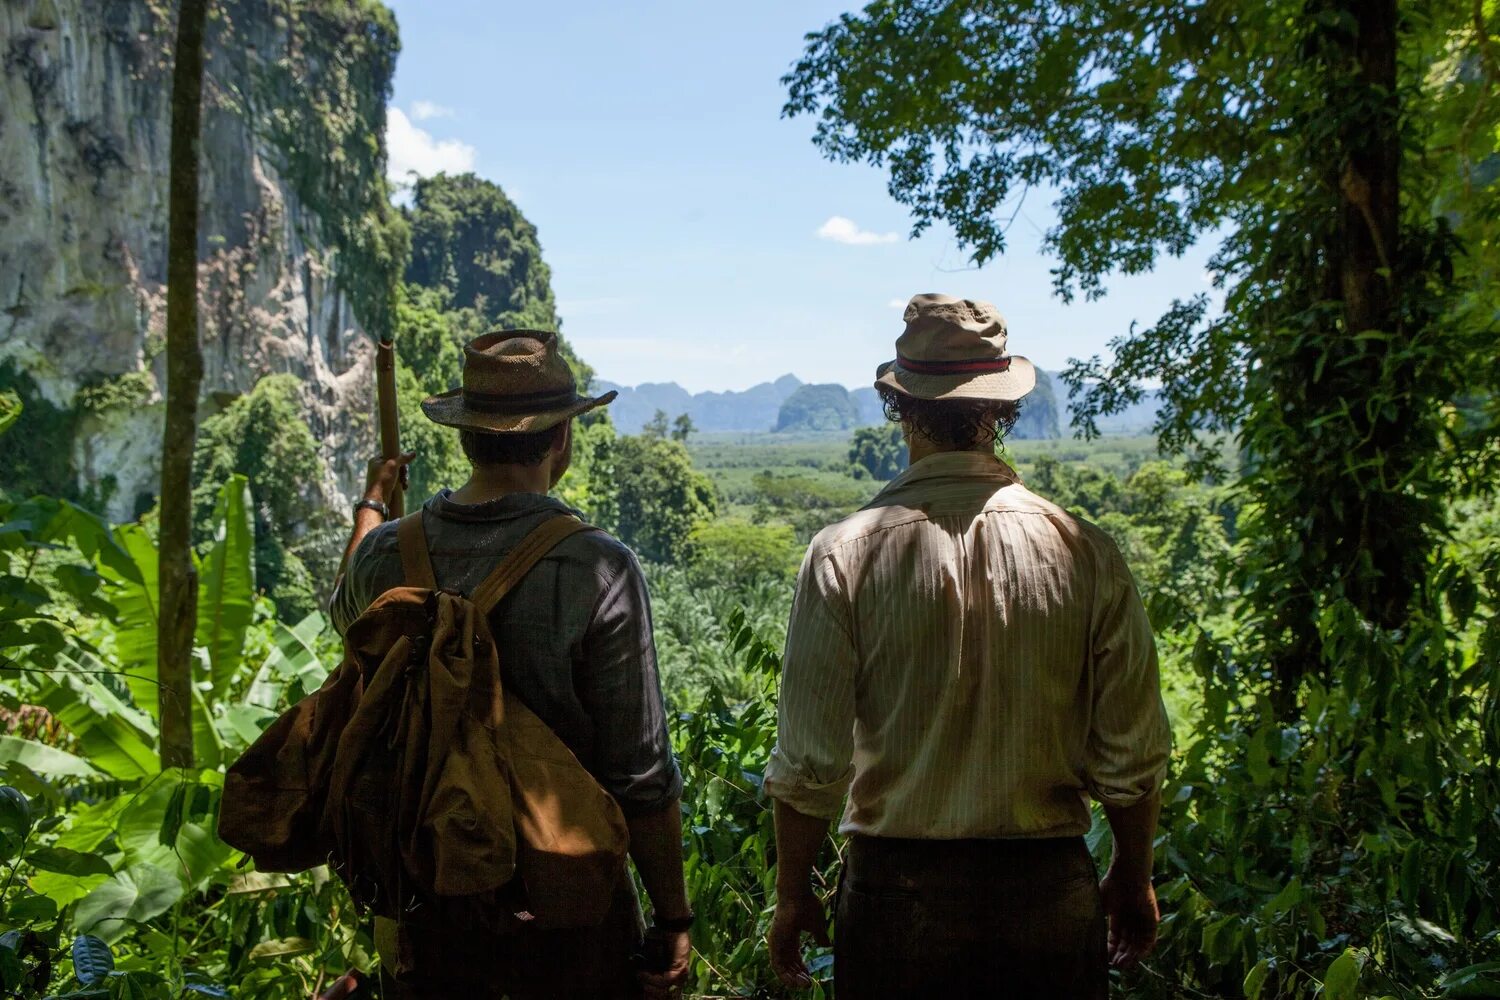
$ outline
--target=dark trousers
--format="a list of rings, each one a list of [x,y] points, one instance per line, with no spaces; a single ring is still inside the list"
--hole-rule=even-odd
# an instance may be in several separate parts
[[[835,988],[837,1000],[860,1000],[940,997],[1015,1000],[1104,1000],[1108,993],[1106,926],[1095,869],[1082,838],[1031,840],[910,840],[855,836],[850,842],[835,918]]]
[[[642,994],[630,959],[642,940],[643,922],[634,887],[627,876],[618,888],[611,909],[600,927],[575,930],[525,931],[500,937],[454,930],[409,932],[411,968],[394,975],[396,947],[394,924],[377,923],[376,940],[382,956],[382,1000],[633,1000]]]

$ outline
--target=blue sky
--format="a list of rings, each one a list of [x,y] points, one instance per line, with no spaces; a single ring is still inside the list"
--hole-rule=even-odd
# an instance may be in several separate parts
[[[1008,254],[980,270],[973,269],[946,230],[909,240],[910,217],[886,194],[884,173],[868,166],[829,164],[810,143],[811,119],[781,119],[782,76],[802,50],[802,37],[855,5],[812,0],[736,4],[675,2],[518,4],[453,0],[387,0],[399,19],[402,41],[388,131],[394,173],[472,170],[501,184],[537,227],[557,294],[564,332],[603,378],[626,384],[675,380],[692,391],[738,389],[790,372],[808,381],[866,385],[901,331],[901,306],[912,293],[934,291],[994,301],[1008,320],[1011,350],[1055,370],[1072,358],[1106,351],[1108,340],[1158,316],[1172,299],[1205,291],[1205,249],[1161,264],[1153,275],[1113,281],[1105,300],[1065,306],[1051,294],[1050,261],[1038,255],[1039,236],[1054,218],[1045,200],[1033,191],[1011,231]]]

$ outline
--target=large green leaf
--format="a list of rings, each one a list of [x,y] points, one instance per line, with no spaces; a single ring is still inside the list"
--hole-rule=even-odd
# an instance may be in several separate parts
[[[193,700],[191,721],[196,766],[206,768],[219,768],[224,762],[224,740],[217,728],[220,720],[216,719],[202,690],[195,686],[192,693]],[[225,719],[222,723],[226,730],[233,730]]]
[[[174,874],[186,889],[201,885],[228,860],[233,852],[205,825],[198,822],[177,822],[169,843],[161,842],[169,810],[181,807],[182,797],[200,789],[203,784],[193,772],[173,771],[164,773],[138,791],[120,813],[116,827],[118,844],[124,853],[126,866],[146,864]]]
[[[166,912],[183,896],[183,884],[171,873],[153,865],[144,863],[135,865],[101,884],[80,901],[74,915],[75,925],[80,932],[93,934],[106,941],[116,940],[126,932],[131,924],[147,920]]]
[[[99,778],[101,773],[87,761],[65,751],[37,742],[12,736],[0,736],[0,762],[16,762],[45,777],[52,778],[68,777]]]
[[[278,621],[274,625],[273,637],[275,645],[258,676],[248,701],[266,708],[277,709],[283,688],[270,682],[272,677],[279,678],[292,688],[286,694],[293,700],[297,700],[318,689],[327,678],[329,671],[316,654],[314,646],[317,639],[326,626],[326,621],[321,614],[314,611],[291,628]]]
[[[86,674],[74,673],[60,682],[53,682],[41,688],[39,701],[78,740],[90,762],[113,777],[127,780],[148,777],[160,772],[160,761],[155,749],[156,731],[151,718],[123,701],[94,677],[82,681]],[[80,669],[87,669],[102,662],[85,655]]]
[[[1352,948],[1346,948],[1342,954],[1334,960],[1325,974],[1321,989],[1318,995],[1326,1000],[1355,1000],[1362,964],[1362,956]]]
[[[223,733],[226,747],[235,751],[242,750],[252,744],[277,717],[277,713],[254,704],[229,706],[225,712]]]
[[[28,854],[25,860],[40,871],[48,871],[76,877],[92,875],[113,875],[113,869],[105,858],[91,852],[81,852],[67,848],[45,847]]]
[[[109,523],[99,516],[68,501],[58,501],[57,510],[45,526],[44,535],[46,540],[69,540],[88,559],[95,560],[121,578],[133,578],[138,571],[134,559],[121,545]]]
[[[115,831],[119,815],[130,802],[131,796],[121,795],[90,805],[86,805],[74,810],[69,814],[67,827],[56,839],[55,846],[83,852],[95,852]]]
[[[129,556],[134,570],[133,574],[124,574],[106,564],[103,574],[111,585],[111,598],[118,611],[114,641],[116,656],[126,671],[125,679],[133,701],[139,708],[155,717],[158,707],[157,632],[158,628],[159,574],[158,554],[155,544],[141,525],[121,525],[115,532],[119,545]]]
[[[222,694],[241,663],[245,634],[252,619],[254,603],[254,578],[252,505],[247,480],[243,475],[234,475],[222,486],[215,509],[215,540],[202,567],[198,596],[196,642],[208,650],[213,694]]]
[[[48,872],[39,872],[28,879],[28,884],[33,891],[52,900],[61,909],[83,898],[108,880],[110,876],[97,873],[79,876]]]

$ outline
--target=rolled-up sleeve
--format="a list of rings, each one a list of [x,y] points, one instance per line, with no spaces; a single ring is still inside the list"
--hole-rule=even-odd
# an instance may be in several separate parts
[[[802,814],[834,820],[840,813],[854,773],[852,760],[857,658],[847,601],[832,561],[813,544],[800,571],[788,629],[778,710],[778,733],[765,776],[764,791]]]
[[[671,749],[657,667],[648,592],[640,566],[632,557],[601,594],[585,639],[585,663],[577,680],[579,697],[594,726],[595,777],[614,796],[627,815],[639,815],[660,809],[682,794],[682,776]]]
[[[371,574],[370,557],[374,547],[375,532],[371,532],[362,539],[349,560],[344,572],[336,581],[328,608],[330,620],[339,635],[344,635],[349,627],[364,611],[375,596],[370,593],[370,580]]]
[[[1094,685],[1090,728],[1087,750],[1087,785],[1093,797],[1104,804],[1123,807],[1135,804],[1162,786],[1171,749],[1170,727],[1161,694],[1157,652],[1148,616],[1119,549],[1110,540],[1103,560],[1092,640]]]

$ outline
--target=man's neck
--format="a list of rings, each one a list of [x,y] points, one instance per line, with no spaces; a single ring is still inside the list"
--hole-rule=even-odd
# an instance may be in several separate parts
[[[535,494],[547,494],[552,482],[552,464],[550,456],[535,466],[510,465],[474,467],[466,483],[450,495],[454,502],[466,505],[478,504],[518,493]]]
[[[921,434],[907,434],[909,464],[913,465],[922,460],[935,454],[946,453],[973,453],[994,456],[994,441],[979,443],[969,448],[957,448],[940,446]]]

